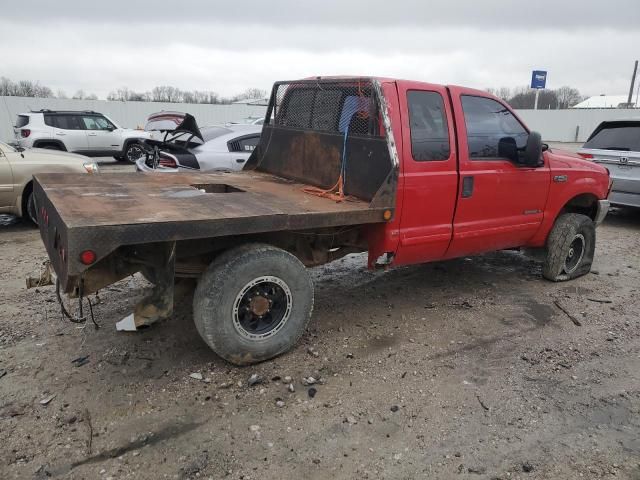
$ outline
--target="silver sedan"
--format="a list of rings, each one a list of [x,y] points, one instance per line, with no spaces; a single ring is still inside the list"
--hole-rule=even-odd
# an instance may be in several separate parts
[[[202,141],[194,137],[184,139],[178,136],[171,141],[158,146],[157,156],[151,151],[136,162],[136,170],[144,172],[154,172],[173,173],[181,171],[199,171],[203,172],[218,171],[234,171],[241,170],[259,141],[263,125],[234,124],[226,126],[213,126],[201,128]]]

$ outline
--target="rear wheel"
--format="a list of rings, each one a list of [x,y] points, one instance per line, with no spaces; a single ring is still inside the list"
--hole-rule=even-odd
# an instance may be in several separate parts
[[[584,275],[590,271],[594,256],[596,235],[594,222],[586,215],[570,213],[561,215],[557,220],[548,238],[546,250],[546,257],[543,264],[543,275],[546,279],[554,281],[566,281]]]
[[[248,244],[224,252],[210,265],[199,281],[194,297],[194,318],[197,329],[204,340],[216,353],[226,360],[237,365],[246,365],[270,359],[290,349],[302,335],[310,319],[314,300],[313,284],[305,267],[296,257],[283,250],[265,244]]]

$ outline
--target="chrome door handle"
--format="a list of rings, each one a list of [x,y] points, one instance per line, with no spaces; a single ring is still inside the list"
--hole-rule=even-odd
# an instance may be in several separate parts
[[[66,134],[67,133],[60,132],[56,132],[56,135],[61,136],[65,136]]]
[[[92,132],[87,134],[90,136],[97,136],[97,133],[96,132]]]

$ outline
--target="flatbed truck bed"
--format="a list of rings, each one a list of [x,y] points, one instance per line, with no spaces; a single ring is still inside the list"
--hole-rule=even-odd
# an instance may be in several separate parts
[[[304,192],[307,185],[263,172],[249,171],[233,173],[190,174],[106,174],[94,176],[53,174],[40,175],[35,178],[35,188],[38,205],[45,213],[51,228],[43,229],[43,234],[52,237],[44,240],[46,247],[66,292],[68,280],[78,275],[86,268],[78,258],[69,258],[66,263],[57,245],[66,245],[67,250],[78,252],[90,250],[96,253],[97,261],[122,246],[270,232],[356,225],[383,222],[384,208],[372,208],[368,202],[352,197],[340,202]],[[59,236],[62,241],[55,242],[55,236]]]

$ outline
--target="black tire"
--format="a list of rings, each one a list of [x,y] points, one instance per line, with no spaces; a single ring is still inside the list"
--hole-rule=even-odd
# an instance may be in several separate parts
[[[596,235],[594,222],[587,216],[581,214],[569,213],[558,217],[547,241],[546,252],[546,257],[543,264],[543,277],[554,282],[569,280],[584,275],[590,271],[594,256]]]
[[[135,164],[138,159],[144,154],[144,148],[137,142],[130,142],[126,147],[123,154],[123,159],[131,164]]]
[[[281,249],[266,244],[246,244],[223,253],[213,261],[199,280],[194,296],[193,311],[195,324],[200,335],[213,351],[226,360],[237,365],[247,365],[270,359],[288,350],[299,340],[308,324],[313,309],[314,297],[313,283],[305,267],[295,256]]]
[[[33,191],[30,189],[27,195],[27,198],[24,204],[23,219],[24,219],[37,226],[38,225],[37,216],[37,210],[36,206],[35,197]]]

